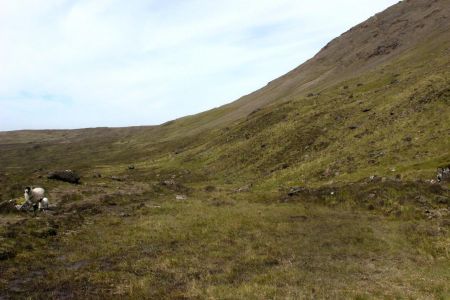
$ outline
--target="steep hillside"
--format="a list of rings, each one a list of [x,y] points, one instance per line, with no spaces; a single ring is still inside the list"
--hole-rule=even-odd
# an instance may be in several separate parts
[[[448,40],[450,2],[442,0],[438,1],[402,1],[385,11],[354,27],[329,43],[313,58],[287,74],[271,82],[265,87],[222,108],[223,115],[213,120],[208,120],[209,126],[221,124],[243,117],[260,107],[279,101],[285,101],[312,91],[318,91],[343,80],[356,77],[369,70],[401,55],[405,52],[433,39],[439,39]]]
[[[309,61],[257,91],[223,107],[156,126],[120,128],[0,132],[0,299],[30,298],[79,299],[127,298],[134,299],[394,299],[446,299],[450,297],[450,181],[436,182],[436,169],[450,164],[450,0],[403,1],[353,28],[331,42]],[[11,208],[8,199],[19,199],[28,185],[43,186],[54,208],[47,213],[18,212]],[[81,175],[81,184],[77,185],[47,179],[48,171],[71,168]]]

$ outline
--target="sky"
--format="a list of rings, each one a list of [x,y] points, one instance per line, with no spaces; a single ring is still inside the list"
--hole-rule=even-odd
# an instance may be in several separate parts
[[[225,1],[195,0],[0,0],[0,131],[24,129],[67,129],[105,126],[116,127],[159,124],[173,119],[207,110],[230,102],[263,86],[309,59],[332,39],[373,15],[398,2],[390,0],[315,0],[229,0]]]

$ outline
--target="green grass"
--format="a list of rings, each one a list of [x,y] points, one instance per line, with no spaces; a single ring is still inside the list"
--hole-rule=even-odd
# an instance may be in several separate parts
[[[20,298],[26,295],[32,298],[51,297],[99,298],[122,297],[135,299],[146,298],[189,298],[193,299],[264,298],[296,299],[301,298],[408,298],[447,297],[449,292],[450,266],[449,254],[448,215],[430,219],[426,217],[424,210],[438,211],[446,207],[434,200],[437,195],[449,195],[445,190],[426,185],[395,183],[361,183],[354,187],[345,186],[332,188],[336,193],[332,196],[329,189],[312,189],[296,197],[287,197],[284,191],[271,193],[255,190],[236,194],[231,187],[219,185],[209,191],[203,191],[208,182],[188,184],[190,190],[188,200],[175,201],[176,192],[156,182],[130,184],[103,179],[91,181],[78,189],[79,195],[63,199],[56,215],[25,216],[23,224],[13,220],[1,233],[5,246],[15,250],[15,257],[2,262],[0,287],[7,295]],[[108,197],[98,197],[106,183],[110,193]],[[419,205],[415,200],[418,194],[428,201]],[[46,279],[46,285],[39,284],[33,277]],[[58,235],[48,234],[50,228],[56,230]],[[372,193],[377,196],[367,198]]]

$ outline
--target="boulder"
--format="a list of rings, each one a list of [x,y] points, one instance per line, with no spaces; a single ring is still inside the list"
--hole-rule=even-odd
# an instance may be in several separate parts
[[[440,204],[448,204],[446,205],[450,204],[450,198],[448,198],[444,196],[436,196],[435,199],[436,202]]]
[[[252,184],[248,184],[246,185],[241,187],[234,190],[236,193],[249,192],[251,190]]]
[[[120,182],[125,180],[125,177],[115,176],[111,176],[109,177],[111,180],[118,181]]]
[[[288,192],[288,196],[292,196],[305,192],[306,189],[302,187],[291,187]]]
[[[183,184],[179,183],[173,179],[168,179],[170,180],[164,180],[160,182],[160,186],[163,186],[171,190],[178,192],[182,192],[187,193],[189,190],[189,188],[185,187]]]
[[[187,200],[187,196],[185,195],[176,195],[176,200]]]
[[[16,256],[16,254],[14,250],[10,248],[6,247],[0,246],[0,261],[2,260],[6,260],[12,258]]]
[[[17,211],[16,205],[16,201],[12,200],[8,200],[10,201],[6,201],[0,202],[0,212],[10,212]]]
[[[449,166],[441,167],[437,169],[437,174],[436,178],[438,182],[441,182],[450,181],[450,164]]]
[[[80,176],[75,172],[71,170],[66,170],[62,171],[55,171],[49,174],[47,177],[49,179],[57,180],[74,184],[79,184],[80,180]]]

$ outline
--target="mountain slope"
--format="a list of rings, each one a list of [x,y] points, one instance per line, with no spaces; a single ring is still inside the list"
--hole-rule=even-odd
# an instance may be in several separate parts
[[[400,55],[404,52],[413,49],[422,43],[426,43],[431,39],[448,39],[450,2],[445,1],[403,1],[353,28],[332,41],[310,60],[283,76],[271,82],[267,86],[236,101],[222,108],[223,116],[208,122],[211,126],[229,122],[245,116],[254,110],[263,106],[327,87],[345,79],[358,76],[362,73]]]

